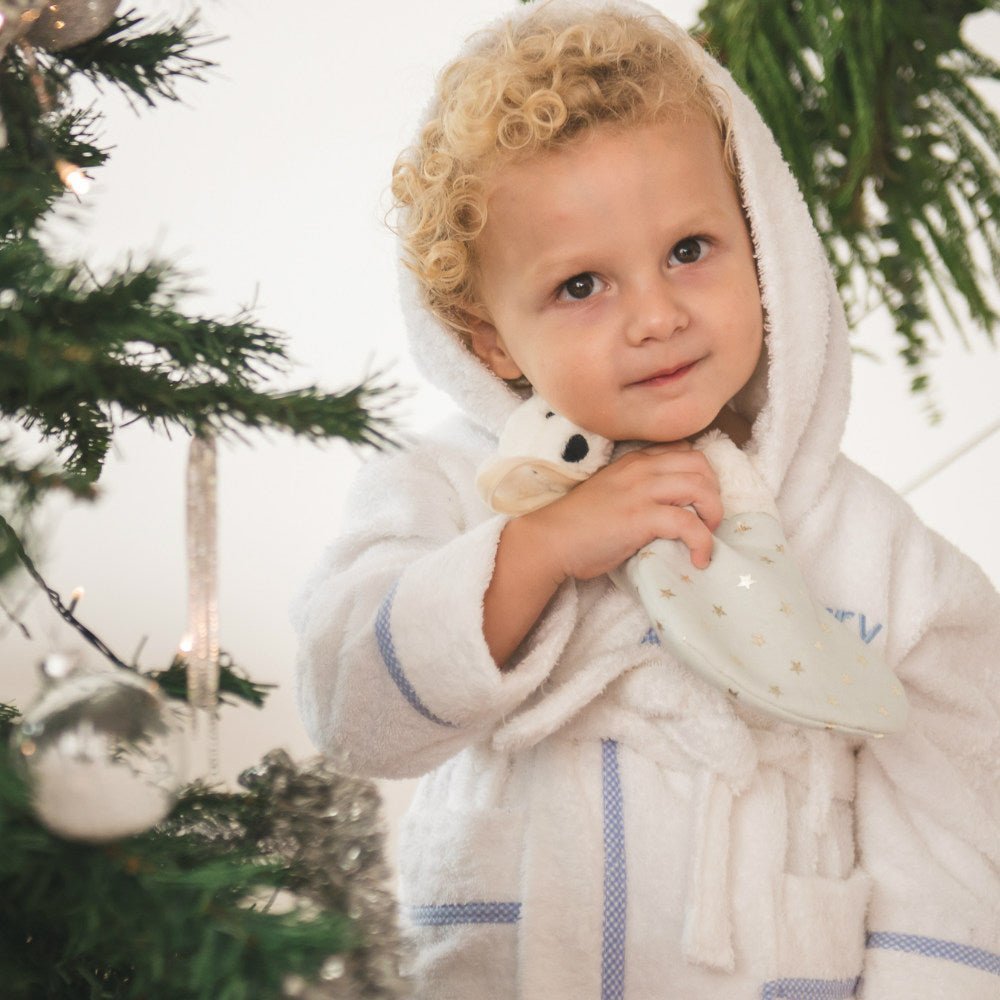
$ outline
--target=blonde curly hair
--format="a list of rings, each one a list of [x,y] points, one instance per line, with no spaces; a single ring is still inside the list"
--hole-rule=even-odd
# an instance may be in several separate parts
[[[487,222],[488,181],[504,164],[570,143],[596,125],[623,127],[648,124],[673,115],[706,114],[718,127],[729,171],[736,177],[724,91],[704,78],[703,66],[689,38],[663,18],[605,10],[571,12],[558,5],[542,4],[523,18],[513,18],[472,38],[470,50],[445,68],[439,78],[433,110],[416,143],[402,152],[394,165],[391,188],[396,210],[395,230],[403,241],[405,263],[417,276],[427,307],[468,344],[467,308],[475,302],[476,240]]]

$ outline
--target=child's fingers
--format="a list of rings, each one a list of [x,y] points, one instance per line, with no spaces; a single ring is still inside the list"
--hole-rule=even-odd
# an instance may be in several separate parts
[[[723,503],[716,483],[700,473],[677,473],[657,480],[652,489],[652,499],[659,504],[692,509],[711,532],[721,524],[724,514]]]
[[[633,454],[643,456],[633,459],[632,468],[623,469],[623,474],[643,480],[647,477],[652,498],[657,503],[692,507],[712,532],[721,524],[724,514],[718,478],[712,466],[701,452],[668,446],[669,450]]]
[[[702,570],[710,564],[714,541],[713,534],[701,517],[688,509],[672,506],[664,509],[664,514],[658,527],[658,537],[672,539],[682,542],[690,549],[692,565]]]

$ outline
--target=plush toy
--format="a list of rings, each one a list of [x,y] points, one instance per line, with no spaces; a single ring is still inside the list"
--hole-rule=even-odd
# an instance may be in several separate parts
[[[613,577],[617,585],[634,593],[646,609],[660,643],[689,669],[750,707],[796,725],[878,737],[903,729],[909,709],[901,686],[881,657],[859,633],[813,602],[785,538],[775,504],[748,459],[721,431],[708,431],[693,446],[704,452],[719,479],[725,519],[716,531],[712,561],[704,571],[692,566],[688,547],[675,540],[657,539],[633,555]],[[514,411],[499,438],[498,453],[480,467],[476,484],[485,501],[497,512],[518,517],[555,500],[611,460],[614,443],[580,428],[553,411],[539,396],[532,396]]]

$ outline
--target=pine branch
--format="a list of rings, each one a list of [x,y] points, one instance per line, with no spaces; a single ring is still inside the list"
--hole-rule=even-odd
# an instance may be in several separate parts
[[[133,8],[115,18],[106,30],[86,43],[44,57],[47,68],[59,72],[63,79],[76,72],[99,87],[105,83],[110,84],[154,107],[158,97],[170,101],[178,101],[177,83],[184,79],[204,81],[206,71],[215,67],[214,63],[199,56],[194,52],[216,40],[196,34],[197,18],[193,16],[178,24],[147,30],[145,19]]]
[[[990,290],[1000,278],[1000,176],[1000,121],[972,86],[976,78],[1000,79],[998,64],[966,44],[959,31],[964,16],[985,9],[1000,10],[998,0],[891,4],[855,0],[832,7],[821,0],[784,0],[770,5],[743,0],[708,0],[700,12],[697,32],[746,90],[771,128],[802,189],[848,305],[866,303],[873,290],[892,310],[900,340],[900,356],[913,372],[915,389],[926,387],[925,363],[928,336],[955,330],[963,337],[966,313],[991,341],[1000,321]],[[857,324],[861,310],[857,307],[848,318]],[[944,311],[931,307],[931,292]]]
[[[56,268],[33,240],[0,246],[0,291],[7,288],[16,296],[10,307],[0,311],[0,412],[35,430],[65,453],[68,471],[92,481],[97,479],[115,429],[135,419],[176,424],[190,432],[236,433],[241,429],[273,428],[315,441],[335,437],[378,447],[391,444],[384,407],[394,399],[394,388],[371,380],[338,393],[325,393],[312,386],[287,392],[266,391],[265,379],[288,364],[284,339],[242,314],[231,322],[183,315],[176,307],[181,291],[167,269],[158,265],[113,275],[98,286],[81,268]]]
[[[9,996],[134,998],[144,996],[170,996],[206,1000],[279,997],[285,976],[293,973],[315,979],[323,960],[356,947],[357,935],[347,917],[331,910],[319,911],[301,902],[288,914],[266,913],[248,902],[288,883],[289,871],[280,857],[268,858],[238,819],[243,813],[260,813],[266,799],[232,794],[227,809],[221,808],[222,793],[201,804],[214,806],[220,837],[190,837],[170,827],[103,847],[67,842],[46,832],[32,816],[26,787],[6,757],[0,760],[0,835],[6,847],[0,856],[0,972]]]
[[[225,699],[225,695],[230,695],[258,708],[263,707],[269,690],[273,689],[275,685],[254,682],[238,671],[228,654],[220,653],[219,690],[221,704],[233,704]],[[166,670],[148,672],[147,675],[159,685],[167,696],[182,700],[187,699],[187,682],[188,662],[181,656],[177,656]]]

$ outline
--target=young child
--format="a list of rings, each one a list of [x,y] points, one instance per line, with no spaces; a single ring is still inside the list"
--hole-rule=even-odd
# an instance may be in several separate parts
[[[395,170],[413,349],[428,377],[451,393],[462,413],[412,448],[369,460],[354,490],[348,529],[313,578],[299,610],[301,707],[313,737],[345,771],[387,778],[422,776],[401,837],[401,907],[417,943],[416,996],[430,1000],[735,1000],[863,997],[867,1000],[984,1000],[1000,996],[999,704],[993,666],[1000,643],[1000,601],[980,570],[920,523],[897,495],[838,453],[848,400],[849,355],[845,320],[817,233],[772,136],[729,76],[682,31],[645,6],[556,0],[526,8],[475,38],[443,74],[427,122]],[[646,612],[606,575],[653,538],[680,539],[690,550],[693,575],[709,563],[722,510],[718,477],[692,440],[714,426],[739,444],[776,501],[786,537],[814,598],[884,657],[904,686],[912,708],[906,730],[877,741],[768,719],[703,681],[650,640]],[[516,519],[492,514],[475,492],[475,477],[510,412],[533,390],[582,427],[615,440],[643,443],[557,501]]]

